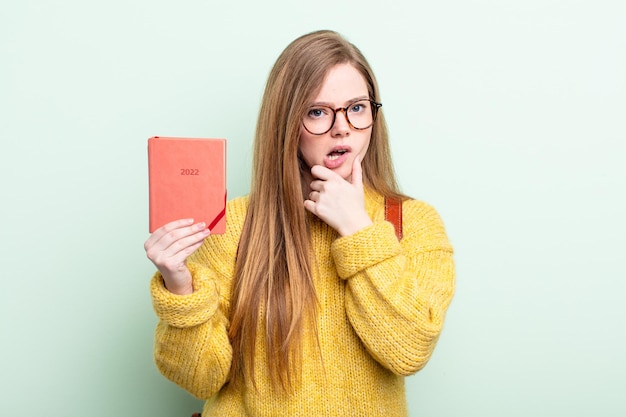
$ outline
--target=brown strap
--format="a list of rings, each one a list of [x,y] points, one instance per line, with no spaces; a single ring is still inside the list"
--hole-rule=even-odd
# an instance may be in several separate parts
[[[402,228],[402,202],[400,199],[392,198],[385,197],[385,219],[393,224],[398,240],[401,240],[403,235]]]

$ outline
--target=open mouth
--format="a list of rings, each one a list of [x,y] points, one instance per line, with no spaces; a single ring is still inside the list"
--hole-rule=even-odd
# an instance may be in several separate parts
[[[338,149],[333,151],[327,155],[329,160],[335,160],[339,158],[343,155],[348,152],[347,149]]]

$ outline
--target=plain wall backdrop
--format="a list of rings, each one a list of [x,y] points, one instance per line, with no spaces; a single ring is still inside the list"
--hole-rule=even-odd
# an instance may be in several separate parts
[[[341,32],[365,52],[379,79],[398,177],[405,192],[434,205],[442,216],[457,254],[457,290],[438,346],[427,368],[406,380],[411,414],[416,417],[626,416],[625,264],[626,234],[626,4],[621,0],[483,0],[319,2],[303,1],[165,1],[3,0],[0,6],[0,230],[0,415],[185,417],[200,409],[201,403],[159,375],[152,360],[152,333],[156,323],[147,286],[154,269],[142,250],[148,227],[146,138],[154,135],[224,137],[228,139],[228,186],[230,198],[248,193],[253,133],[262,91],[271,65],[289,41],[309,31],[327,28]]]

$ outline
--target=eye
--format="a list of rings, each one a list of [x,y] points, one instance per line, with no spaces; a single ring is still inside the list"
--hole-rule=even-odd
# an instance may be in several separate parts
[[[307,116],[310,118],[319,118],[323,117],[328,114],[328,110],[322,107],[318,107],[316,108],[312,108],[307,112]]]
[[[349,106],[349,111],[352,113],[360,113],[366,110],[367,108],[367,103],[369,102],[364,101],[360,101]]]

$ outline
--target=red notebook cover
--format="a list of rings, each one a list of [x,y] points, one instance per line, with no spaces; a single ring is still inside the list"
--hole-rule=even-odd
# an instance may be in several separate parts
[[[226,139],[158,137],[153,137],[148,140],[149,193],[149,228],[150,234],[162,226],[177,219],[192,218],[197,222],[204,222],[214,235],[225,233],[226,223],[225,213],[226,201]]]

